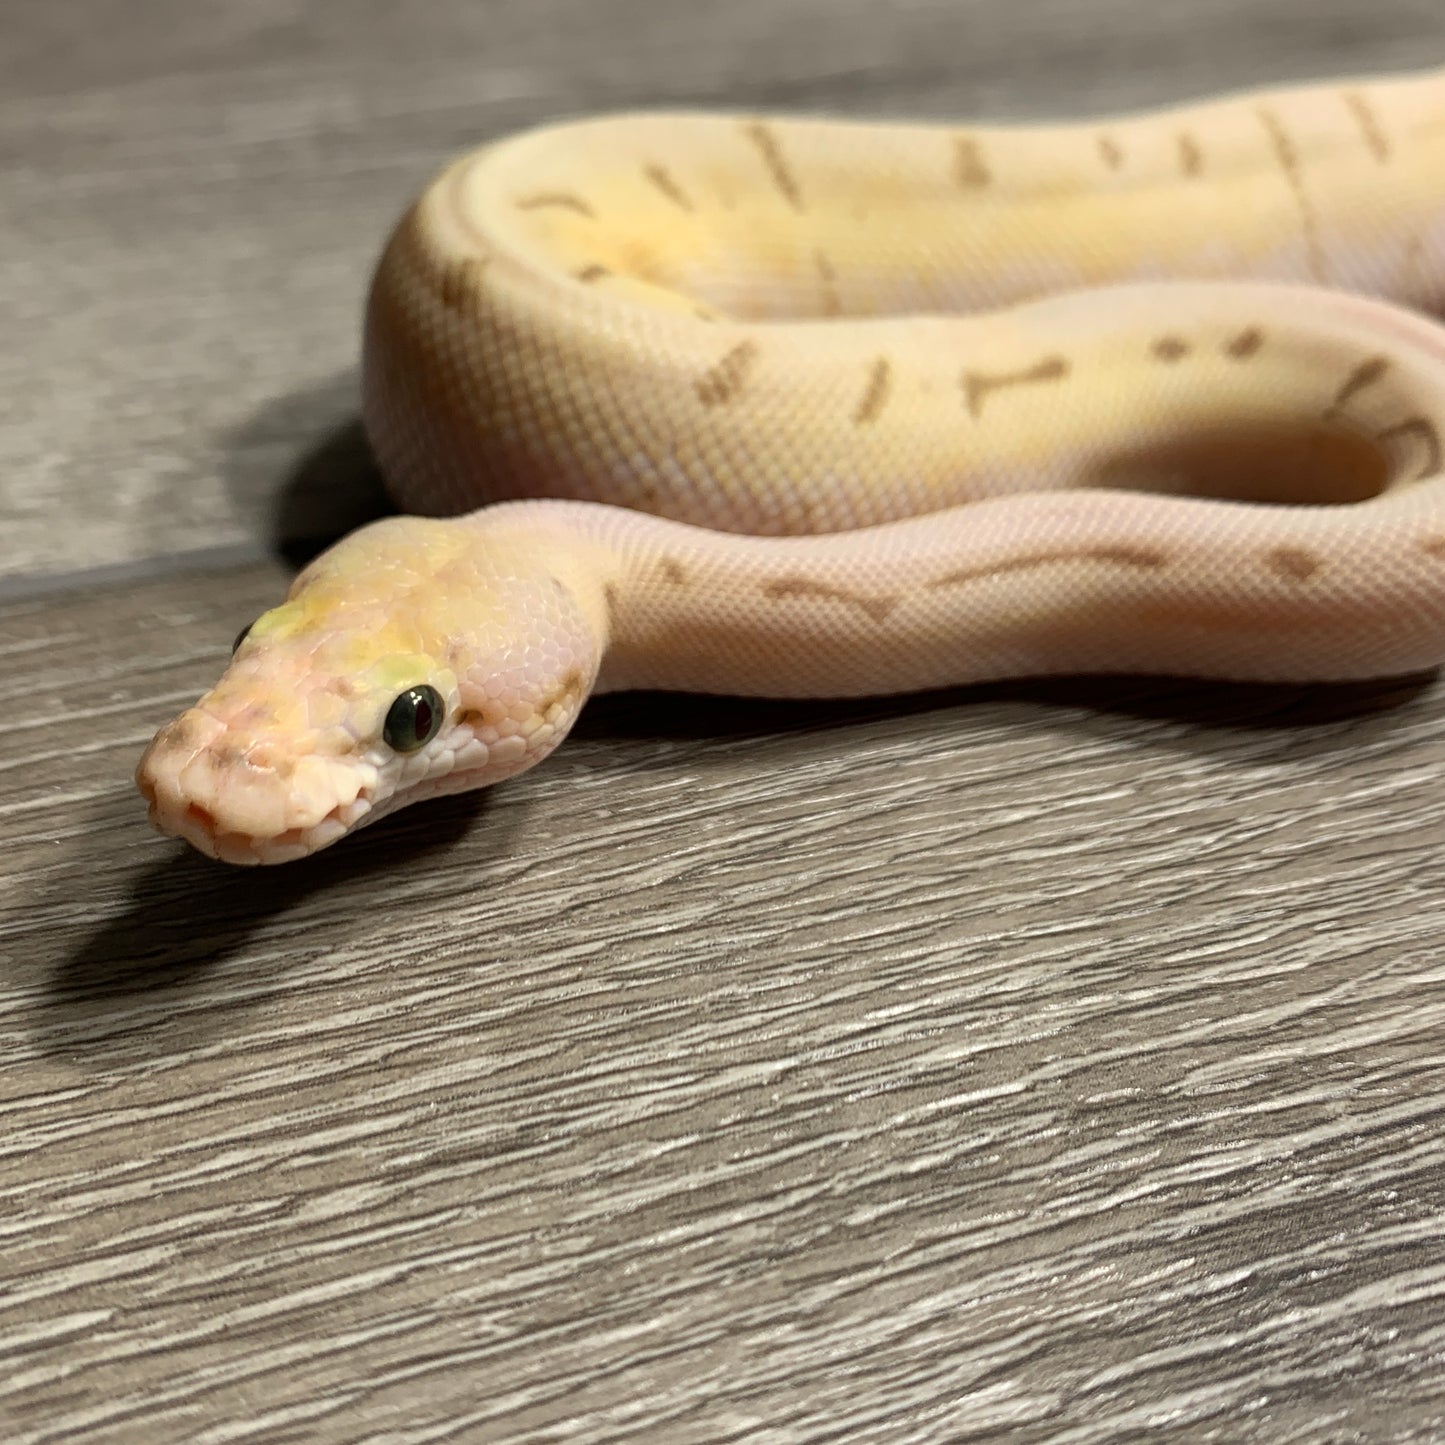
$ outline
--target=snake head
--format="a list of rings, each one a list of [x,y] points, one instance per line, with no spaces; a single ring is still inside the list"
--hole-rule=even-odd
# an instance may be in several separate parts
[[[233,863],[276,863],[301,858],[408,802],[496,782],[540,762],[566,735],[593,687],[605,638],[584,584],[559,574],[556,560],[522,537],[486,536],[466,519],[396,517],[363,528],[318,557],[296,577],[283,604],[263,614],[244,632],[222,677],[198,702],[158,732],[140,761],[135,777],[154,824],[211,856]]]

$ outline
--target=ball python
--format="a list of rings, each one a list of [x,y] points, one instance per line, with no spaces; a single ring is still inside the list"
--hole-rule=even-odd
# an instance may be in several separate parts
[[[398,512],[357,530],[303,567],[282,602],[246,629],[216,686],[154,736],[135,775],[156,826],[229,863],[267,865],[301,858],[408,802],[500,781],[538,763],[562,741],[591,693],[658,688],[785,698],[878,695],[1038,674],[1147,673],[1224,680],[1349,680],[1430,669],[1445,660],[1445,331],[1430,318],[1445,309],[1445,70],[1263,88],[1072,123],[974,125],[682,111],[628,113],[557,122],[501,139],[445,165],[386,240],[365,302],[361,417]]]

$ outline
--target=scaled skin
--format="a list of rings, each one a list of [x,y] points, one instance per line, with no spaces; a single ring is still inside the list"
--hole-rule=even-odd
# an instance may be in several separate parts
[[[294,580],[286,602],[255,620],[216,687],[158,734],[139,763],[137,781],[154,821],[216,858],[235,863],[277,863],[303,857],[406,801],[499,781],[544,758],[568,732],[595,679],[602,643],[597,620],[559,578],[558,561],[540,562],[521,544],[480,552],[460,526],[417,518],[393,518],[365,527],[318,558]],[[438,737],[414,755],[398,755],[382,739],[386,713],[399,693],[424,682],[439,691],[446,717]]]
[[[1255,92],[1148,114],[1045,127],[897,126],[728,115],[616,116],[529,132],[455,161],[407,212],[384,251],[368,301],[363,360],[363,419],[402,510],[454,520],[389,519],[344,541],[301,574],[286,604],[258,620],[215,689],[157,736],[137,773],[157,825],[230,862],[279,862],[303,856],[401,803],[501,780],[546,756],[594,688],[659,687],[778,696],[855,696],[1043,673],[1154,672],[1232,679],[1321,680],[1415,671],[1445,662],[1445,332],[1424,317],[1445,311],[1445,71]],[[395,696],[422,682],[444,698],[443,730],[416,754],[396,755],[381,734]]]

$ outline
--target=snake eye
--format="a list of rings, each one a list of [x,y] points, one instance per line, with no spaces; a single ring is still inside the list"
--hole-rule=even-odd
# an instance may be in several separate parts
[[[444,705],[439,693],[427,684],[408,689],[399,695],[389,709],[383,729],[383,738],[388,745],[400,754],[417,751],[438,734],[443,721]]]
[[[248,624],[238,632],[232,646],[232,656],[237,651],[248,635],[253,624]]]

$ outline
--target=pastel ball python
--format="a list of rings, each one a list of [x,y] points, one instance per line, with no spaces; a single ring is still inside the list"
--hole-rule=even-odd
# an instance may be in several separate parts
[[[154,823],[223,861],[272,864],[303,857],[407,802],[496,782],[536,764],[562,741],[590,693],[635,687],[793,698],[882,694],[1037,674],[1164,673],[1227,680],[1348,680],[1426,670],[1445,660],[1445,330],[1426,317],[1445,308],[1445,71],[1276,89],[1073,125],[970,127],[688,113],[620,115],[534,129],[450,164],[401,219],[379,262],[365,314],[362,418],[401,514],[359,529],[304,567],[281,604],[253,622],[216,686],[155,736],[136,773]]]

